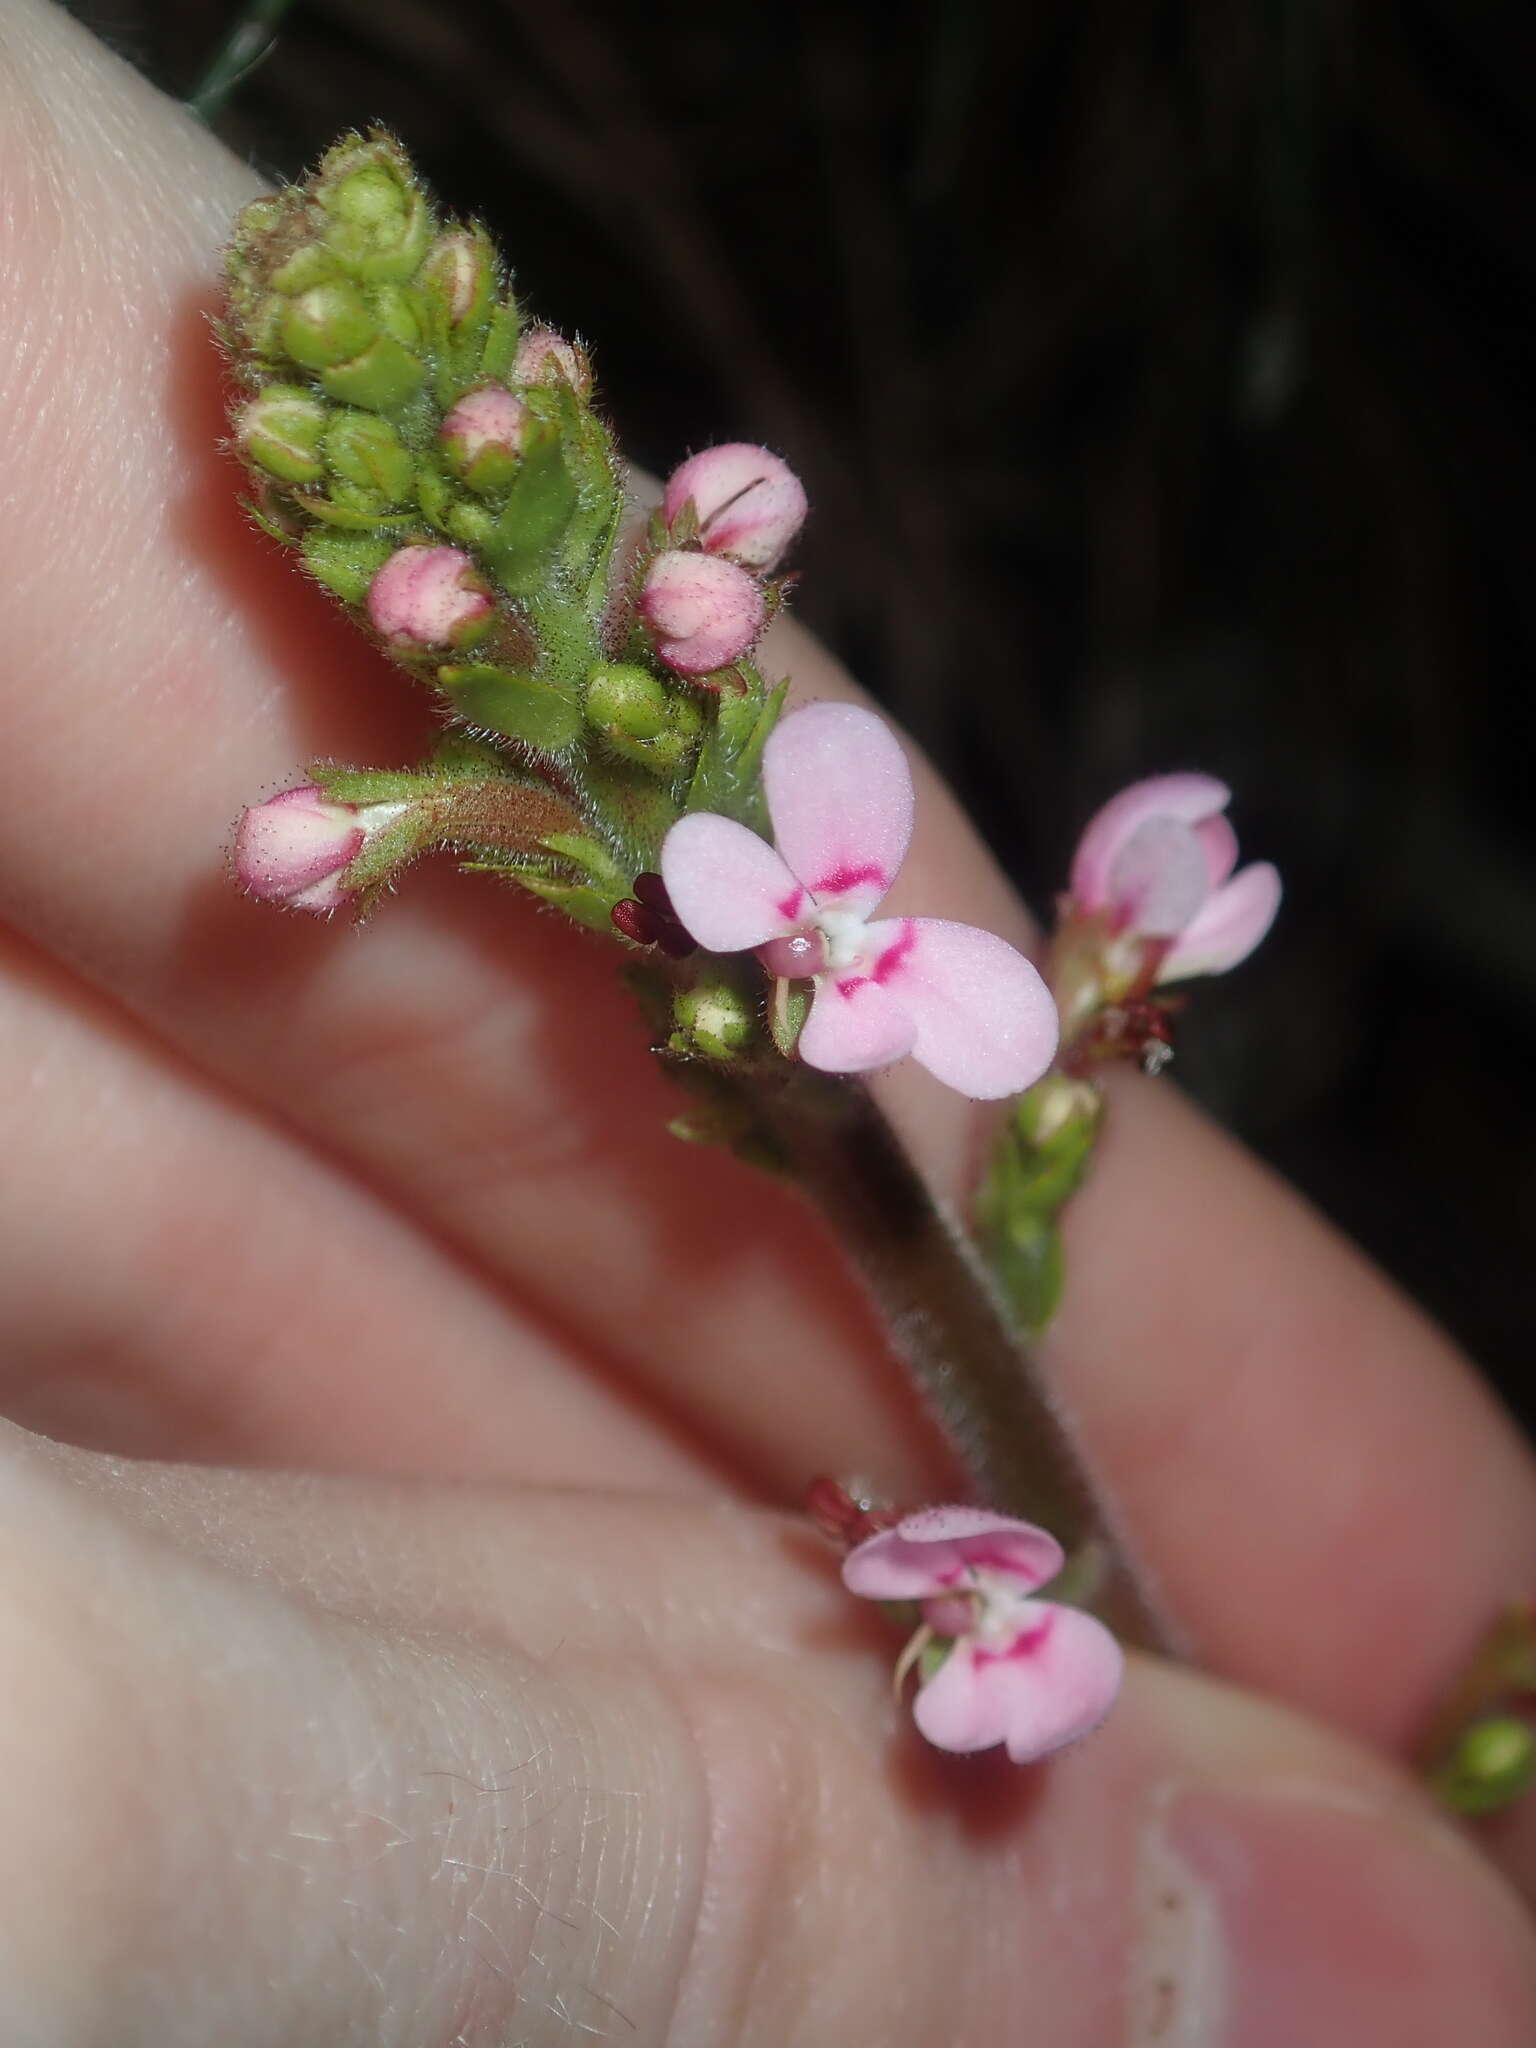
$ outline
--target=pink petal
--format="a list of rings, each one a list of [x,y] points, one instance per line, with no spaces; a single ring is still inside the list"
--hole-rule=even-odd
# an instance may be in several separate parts
[[[766,743],[762,781],[778,847],[790,867],[821,904],[865,917],[887,894],[910,843],[914,811],[911,774],[902,747],[890,727],[875,714],[855,706],[826,702],[805,707],[784,718]]]
[[[745,826],[716,814],[700,812],[686,815],[669,830],[659,856],[662,877],[677,918],[697,944],[712,952],[740,952],[794,931],[802,912],[809,908],[805,894],[775,850]]]
[[[1108,870],[1108,903],[1116,921],[1147,937],[1174,937],[1192,920],[1210,892],[1208,853],[1195,828],[1166,816],[1145,819],[1119,846]]]
[[[858,976],[839,978],[829,973],[818,978],[810,1015],[796,1045],[799,1057],[809,1066],[831,1073],[862,1073],[885,1067],[906,1056],[913,1048],[914,1027],[903,1009],[876,981]]]
[[[1214,890],[1227,880],[1235,868],[1239,851],[1236,833],[1225,814],[1218,814],[1201,821],[1194,829],[1205,853],[1210,886]]]
[[[1116,1699],[1123,1672],[1123,1655],[1114,1637],[1097,1619],[1079,1610],[1040,1602],[1037,1625],[1021,1633],[1011,1647],[996,1651],[971,1638],[962,1638],[936,1674],[919,1690],[913,1708],[916,1724],[927,1739],[942,1749],[966,1753],[1004,1744],[1015,1763],[1031,1762],[1084,1735],[1102,1720]]]
[[[1245,959],[1266,935],[1280,906],[1282,887],[1277,869],[1269,862],[1259,862],[1247,866],[1211,896],[1163,959],[1156,980],[1163,983],[1199,975],[1225,972]]]
[[[1168,817],[1195,826],[1225,809],[1231,792],[1215,778],[1196,773],[1180,773],[1147,779],[1132,785],[1111,798],[1093,817],[1081,837],[1073,860],[1070,882],[1071,895],[1085,908],[1099,910],[1111,908],[1108,878],[1111,865],[1123,842],[1142,824],[1151,818]]]
[[[938,1506],[904,1516],[899,1523],[856,1546],[843,1561],[843,1583],[858,1596],[882,1600],[924,1599],[966,1583],[970,1570],[984,1568],[1008,1577],[1025,1593],[1049,1582],[1061,1569],[1065,1554],[1053,1536],[1035,1525],[985,1509],[963,1506]]]
[[[997,1099],[1028,1088],[1048,1067],[1057,1047],[1059,1024],[1055,1004],[1041,977],[1025,957],[996,935],[970,926],[938,919],[883,920],[867,927],[872,979],[884,985],[916,1027],[911,1055],[945,1084],[974,1099]]]

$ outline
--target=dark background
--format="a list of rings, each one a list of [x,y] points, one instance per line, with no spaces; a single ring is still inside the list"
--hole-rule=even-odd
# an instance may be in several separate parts
[[[556,0],[298,0],[214,123],[262,171],[294,175],[343,128],[379,120],[399,131],[449,206],[489,217],[535,310],[593,342],[606,402],[630,454],[657,472],[711,439],[759,438],[787,454],[813,495],[798,608],[938,757],[1036,902],[1061,883],[1076,828],[1100,799],[1138,775],[1197,765],[1232,781],[1245,854],[1275,858],[1289,885],[1280,926],[1254,963],[1200,994],[1180,1049],[1179,1077],[1453,1326],[1532,1420],[1528,1338],[1536,1286],[1536,837],[1531,808],[1536,288],[1536,16],[1527,4],[1400,0],[1374,7],[1312,0],[823,0],[767,8]],[[188,94],[241,15],[227,0],[79,0],[82,18],[170,92]]]

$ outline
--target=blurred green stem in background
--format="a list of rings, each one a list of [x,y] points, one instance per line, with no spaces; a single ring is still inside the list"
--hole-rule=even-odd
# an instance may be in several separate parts
[[[233,89],[264,59],[273,46],[279,27],[293,0],[250,0],[187,98],[186,106],[206,124],[210,125],[220,116]]]

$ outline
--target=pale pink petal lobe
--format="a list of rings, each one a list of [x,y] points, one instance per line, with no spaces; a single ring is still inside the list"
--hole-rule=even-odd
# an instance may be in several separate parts
[[[1055,1003],[1039,974],[1022,954],[992,933],[946,920],[904,919],[878,922],[867,927],[869,970],[909,1016],[916,1031],[911,1054],[943,1083],[976,1100],[996,1099],[1026,1090],[1046,1069],[1056,1050],[1059,1026]]]
[[[1205,854],[1210,885],[1213,891],[1227,880],[1235,868],[1239,852],[1237,836],[1229,820],[1223,812],[1200,821],[1194,828]]]
[[[852,705],[818,702],[783,718],[766,745],[763,763],[763,784],[776,844],[787,863],[820,903],[864,917],[884,898],[905,856],[912,832],[914,799],[911,775],[902,746],[889,726],[874,713]]]
[[[1211,896],[1163,958],[1156,980],[1161,984],[1193,976],[1225,972],[1247,958],[1268,932],[1280,905],[1282,889],[1279,873],[1271,863],[1263,862],[1248,865]]]
[[[1071,895],[1086,909],[1108,908],[1108,871],[1120,847],[1139,826],[1151,818],[1170,817],[1192,826],[1224,810],[1231,796],[1228,787],[1211,776],[1190,772],[1150,778],[1127,787],[1106,803],[1092,818],[1080,839],[1073,861],[1070,881]]]
[[[828,973],[817,980],[811,1011],[797,1045],[798,1056],[809,1066],[831,1073],[863,1073],[890,1065],[912,1051],[914,1028],[901,1006],[875,981],[859,977],[838,978]]]
[[[965,1584],[971,1571],[983,1569],[1008,1577],[1024,1592],[1044,1585],[1058,1573],[1065,1559],[1059,1543],[1048,1532],[1031,1524],[985,1509],[962,1506],[941,1506],[906,1515],[899,1523],[856,1546],[843,1561],[843,1583],[858,1596],[882,1600],[923,1599]]]
[[[739,952],[792,932],[805,898],[796,881],[774,849],[745,826],[715,814],[699,812],[684,816],[668,831],[660,856],[661,873],[677,919],[700,946],[712,952]]]
[[[1116,921],[1147,937],[1173,937],[1184,929],[1210,894],[1208,853],[1193,826],[1165,816],[1146,819],[1122,842],[1110,864],[1107,880],[1108,907]]]
[[[1123,1674],[1123,1656],[1113,1635],[1091,1615],[1072,1609],[1043,1603],[1036,1611],[1037,1625],[1021,1634],[1012,1646],[993,1649],[971,1639],[962,1639],[937,1673],[921,1688],[914,1703],[914,1719],[926,1738],[940,1748],[965,1753],[1004,1743],[1013,1762],[1033,1762],[1083,1735],[1101,1722],[1116,1698]]]

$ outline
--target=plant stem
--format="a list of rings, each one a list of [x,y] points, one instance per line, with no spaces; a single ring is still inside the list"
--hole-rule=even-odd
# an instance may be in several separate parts
[[[248,0],[238,19],[187,98],[186,106],[207,125],[220,115],[231,92],[267,53],[293,0]]]
[[[1168,1653],[1178,1649],[1171,1630],[1134,1569],[1104,1496],[1037,1366],[1013,1328],[976,1250],[940,1208],[891,1128],[864,1090],[796,1067],[780,1088],[756,1095],[754,1107],[806,1193],[817,1203],[853,1258],[886,1323],[893,1349],[922,1395],[983,1503],[1048,1526],[1071,1556],[1099,1550],[1103,1561],[1094,1605],[1125,1642]]]

